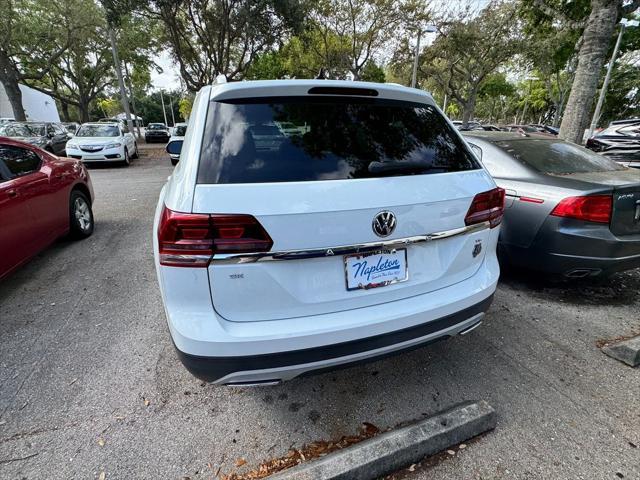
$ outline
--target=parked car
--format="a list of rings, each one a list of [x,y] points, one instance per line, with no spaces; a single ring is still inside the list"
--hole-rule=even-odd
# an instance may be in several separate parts
[[[0,124],[10,122],[14,122],[16,121],[15,118],[11,117],[0,117]]]
[[[145,140],[147,143],[156,142],[168,142],[170,135],[169,129],[165,124],[161,123],[151,123],[146,126],[145,132]]]
[[[500,187],[506,190],[505,216],[500,236],[499,249],[502,259],[513,265],[574,278],[603,275],[640,266],[640,176],[636,170],[625,168],[607,158],[580,146],[554,138],[524,137],[511,133],[468,132],[466,139],[482,152],[482,161]]]
[[[430,95],[422,90],[375,83],[322,80],[281,80],[223,83],[203,88],[195,99],[186,139],[169,142],[167,152],[180,155],[180,162],[160,194],[154,225],[154,258],[171,336],[184,365],[197,377],[223,384],[266,384],[290,379],[307,372],[369,359],[470,331],[480,323],[496,289],[499,271],[495,250],[505,195],[436,106]],[[300,134],[287,136],[274,126],[277,121],[295,125]]]
[[[609,126],[586,141],[586,147],[628,167],[640,168],[640,118],[613,122]]]
[[[467,131],[472,130],[483,130],[482,126],[479,122],[475,121],[469,121],[467,127],[463,129],[463,122],[459,120],[457,120],[451,121],[458,130],[463,130]]]
[[[74,138],[67,143],[67,152],[69,157],[81,160],[85,163],[100,162],[119,162],[125,166],[129,166],[131,158],[138,158],[138,148],[134,135],[127,130],[121,123],[100,123],[85,123],[78,130]]]
[[[75,136],[76,132],[77,132],[81,125],[79,123],[75,122],[63,122],[62,125],[66,128],[67,132],[73,136]]]
[[[184,139],[186,133],[187,127],[187,123],[179,123],[174,126],[169,142],[176,140]],[[170,155],[171,162],[174,167],[179,161],[179,155],[171,154]]]
[[[92,186],[89,174],[81,162],[58,157],[36,146],[4,137],[0,137],[0,217],[2,221],[0,232],[0,278],[7,275],[60,237],[69,234],[74,238],[81,239],[93,234],[94,220],[91,206],[94,199]]]
[[[8,137],[34,145],[56,155],[65,156],[68,133],[64,127],[59,123],[45,122],[7,122],[0,125],[0,136]]]

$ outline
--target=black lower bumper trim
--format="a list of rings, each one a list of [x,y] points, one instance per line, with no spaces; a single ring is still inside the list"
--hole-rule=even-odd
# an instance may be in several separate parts
[[[460,311],[426,323],[388,333],[330,345],[305,349],[258,355],[237,357],[210,357],[190,355],[176,349],[183,365],[196,377],[209,382],[215,381],[233,372],[279,368],[333,359],[386,347],[442,331],[455,326],[480,313],[486,312],[489,308],[493,299],[493,294],[484,300],[472,306]],[[371,360],[380,358],[375,356]],[[408,349],[416,347],[411,345]]]

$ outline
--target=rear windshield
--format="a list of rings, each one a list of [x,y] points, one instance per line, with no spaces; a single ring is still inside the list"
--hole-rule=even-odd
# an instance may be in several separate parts
[[[272,98],[213,102],[209,110],[200,161],[198,183],[249,183],[336,180],[452,172],[481,168],[474,157],[436,109],[428,105],[375,99],[359,99],[351,97],[296,97]]]
[[[615,162],[590,150],[572,143],[565,142],[560,140],[534,139],[517,139],[517,140],[497,142],[500,147],[515,158],[540,172],[559,175],[566,174],[623,170],[624,168]]]

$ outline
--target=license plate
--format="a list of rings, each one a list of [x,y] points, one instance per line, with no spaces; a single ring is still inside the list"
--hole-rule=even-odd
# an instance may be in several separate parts
[[[408,280],[407,255],[406,249],[396,249],[392,250],[385,250],[364,254],[360,254],[348,255],[344,257],[346,281],[346,287],[348,291],[360,289],[368,289],[386,286],[392,284]]]

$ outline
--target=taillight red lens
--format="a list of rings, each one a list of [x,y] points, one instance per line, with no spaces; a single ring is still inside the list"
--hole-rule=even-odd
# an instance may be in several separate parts
[[[465,218],[465,225],[471,225],[481,223],[486,221],[490,221],[490,227],[493,228],[500,224],[503,216],[505,194],[505,190],[499,187],[492,190],[480,193],[475,196]]]
[[[609,223],[611,218],[612,204],[612,196],[608,195],[593,195],[589,196],[569,197],[560,201],[551,213],[553,216],[573,218],[598,223]]]
[[[262,252],[270,250],[273,244],[272,240],[264,229],[252,215],[221,215],[193,214],[176,212],[164,207],[161,216],[158,229],[160,264],[168,266],[191,267],[207,267],[214,253],[237,253]]]
[[[214,250],[218,253],[236,253],[265,252],[270,250],[273,244],[272,240],[268,234],[257,220],[252,215],[220,215],[216,214],[211,216],[211,223],[212,233],[214,240]]]

